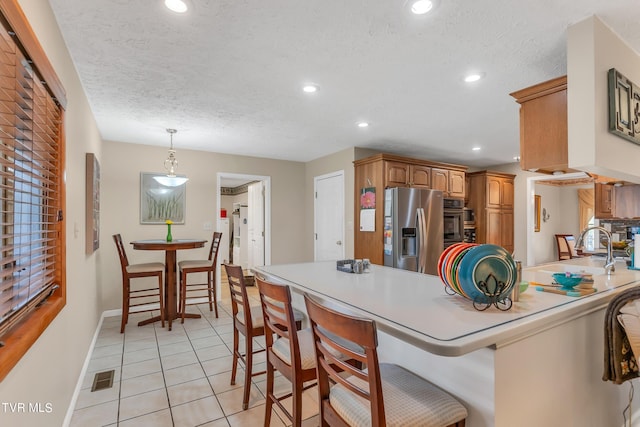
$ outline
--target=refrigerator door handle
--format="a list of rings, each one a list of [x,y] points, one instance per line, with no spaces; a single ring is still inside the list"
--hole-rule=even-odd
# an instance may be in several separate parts
[[[423,208],[418,208],[416,213],[417,215],[416,221],[418,242],[417,267],[418,272],[425,273],[426,269],[426,219],[425,214]]]

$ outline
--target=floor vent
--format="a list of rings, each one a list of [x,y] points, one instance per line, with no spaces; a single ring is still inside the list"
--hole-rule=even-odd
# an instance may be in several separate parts
[[[94,379],[91,390],[92,392],[110,388],[112,388],[115,370],[107,371],[96,373]]]

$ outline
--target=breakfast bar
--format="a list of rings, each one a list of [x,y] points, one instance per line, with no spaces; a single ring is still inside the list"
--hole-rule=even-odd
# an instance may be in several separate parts
[[[604,311],[610,299],[619,292],[640,283],[640,272],[626,269],[624,263],[618,261],[614,275],[607,276],[602,268],[602,259],[593,257],[524,268],[522,280],[551,284],[551,273],[565,271],[585,271],[593,274],[596,292],[579,298],[539,291],[531,286],[507,312],[491,307],[485,311],[476,310],[470,301],[458,295],[448,295],[439,277],[374,265],[368,274],[351,274],[336,270],[335,262],[320,262],[258,267],[254,271],[270,280],[291,285],[295,303],[302,308],[302,294],[307,293],[344,311],[374,319],[379,329],[379,353],[383,360],[400,364],[428,379],[461,399],[469,410],[468,426],[479,427],[499,426],[622,425],[622,409],[627,405],[628,386],[603,382],[603,327]]]

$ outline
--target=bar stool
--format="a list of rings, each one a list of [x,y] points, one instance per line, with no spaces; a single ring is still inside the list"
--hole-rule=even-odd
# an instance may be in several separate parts
[[[266,350],[264,349],[253,350],[253,338],[264,335],[264,320],[261,305],[252,306],[249,301],[242,268],[236,265],[224,264],[228,279],[232,306],[233,324],[233,364],[230,384],[235,385],[238,361],[245,366],[245,375],[243,401],[243,410],[248,409],[251,382],[251,378],[265,373],[267,371],[253,372],[253,356]],[[301,327],[304,316],[300,311],[294,314],[297,330]],[[245,337],[245,354],[239,352],[239,333]]]
[[[321,425],[358,426],[405,426],[409,425],[463,427],[468,413],[463,405],[447,393],[425,380],[397,365],[389,364],[379,364],[377,353],[377,329],[374,321],[337,312],[319,304],[305,294],[305,302],[310,320],[315,344]],[[345,362],[334,356],[335,350],[366,365],[366,370]],[[336,340],[333,334],[360,347],[361,351],[355,351]]]
[[[120,234],[114,234],[113,238],[116,245],[120,261],[122,274],[122,310],[121,333],[123,333],[128,320],[128,316],[130,312],[141,312],[159,310],[162,327],[164,327],[164,311],[163,282],[162,277],[166,266],[162,263],[129,264],[125,249]],[[158,281],[158,288],[131,289],[131,278],[157,277]],[[141,301],[131,305],[132,300]]]
[[[302,384],[316,379],[316,372],[315,353],[311,328],[300,330],[296,325],[295,312],[291,304],[291,295],[289,287],[268,282],[257,277],[256,280],[259,291],[264,321],[267,361],[266,404],[264,426],[270,425],[272,406],[275,403],[296,427],[302,424],[302,395],[303,391],[315,385],[315,381],[306,387]],[[292,383],[292,392],[277,397],[274,393],[274,374],[277,370]],[[292,396],[292,414],[287,410],[281,401]]]
[[[220,244],[222,232],[214,232],[207,260],[186,260],[178,263],[180,274],[180,303],[181,323],[184,323],[185,314],[187,305],[199,304],[208,301],[210,311],[213,311],[215,306],[215,317],[218,318],[217,296],[215,285],[215,280],[217,264],[218,249]],[[189,284],[187,280],[188,275],[193,273],[206,273],[207,278],[205,283],[193,283]],[[187,293],[196,294],[191,298],[187,299]]]

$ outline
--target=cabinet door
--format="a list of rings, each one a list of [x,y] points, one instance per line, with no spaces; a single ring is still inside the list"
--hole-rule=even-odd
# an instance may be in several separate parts
[[[449,170],[449,184],[448,189],[450,197],[456,197],[465,198],[465,173],[460,171]]]
[[[486,225],[485,236],[484,241],[479,243],[488,243],[492,244],[501,245],[502,243],[502,235],[503,231],[502,226],[502,212],[498,209],[487,209],[486,214]]]
[[[614,194],[613,196],[614,186],[612,185],[595,183],[595,218],[612,218],[614,215]]]
[[[449,191],[448,187],[449,175],[449,170],[436,168],[432,168],[431,171],[432,185],[432,189],[440,190],[443,191],[445,196],[447,196]]]
[[[488,176],[487,179],[487,200],[486,200],[488,208],[501,208],[502,204],[502,195],[501,197],[503,179],[498,177]]]
[[[501,241],[500,245],[506,249],[509,253],[513,253],[514,249],[514,215],[512,210],[506,210],[501,212]]]
[[[415,165],[411,165],[409,169],[409,177],[410,175],[409,185],[416,188],[429,189],[431,188],[431,168],[426,166]]]
[[[385,187],[404,187],[408,186],[409,180],[409,165],[405,163],[385,161]]]
[[[510,179],[503,179],[502,183],[501,194],[501,207],[504,209],[514,209],[514,181]]]

